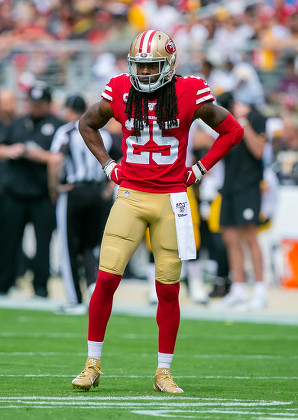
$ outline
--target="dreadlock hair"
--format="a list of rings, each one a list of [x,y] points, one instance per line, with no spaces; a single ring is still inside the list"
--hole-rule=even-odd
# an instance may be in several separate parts
[[[178,114],[177,99],[175,87],[175,83],[179,75],[175,75],[171,81],[154,92],[157,99],[157,103],[155,108],[155,112],[157,119],[157,123],[164,136],[165,130],[169,130],[170,128],[178,126],[177,117]],[[148,112],[148,99],[150,98],[150,94],[137,91],[133,86],[131,86],[126,104],[125,111],[129,120],[131,120],[133,108],[134,106],[134,117],[133,136],[139,137],[141,132],[144,128],[144,124],[148,126],[149,125]]]

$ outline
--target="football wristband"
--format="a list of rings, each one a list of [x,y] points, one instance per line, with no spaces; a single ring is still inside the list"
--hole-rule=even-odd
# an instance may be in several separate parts
[[[198,167],[202,175],[203,176],[206,172],[207,174],[207,171],[203,164],[202,165],[201,161],[198,161],[196,164]]]
[[[207,172],[206,170],[200,161],[197,162],[197,163],[192,166],[192,169],[194,174],[196,178],[196,182],[200,181],[205,173]]]
[[[106,175],[109,178],[107,179],[111,179],[111,177],[110,176],[112,172],[116,165],[116,163],[112,158],[104,167],[103,171]]]
[[[114,161],[112,160],[114,159],[110,158],[102,165],[102,169],[105,173],[105,169],[111,161]]]

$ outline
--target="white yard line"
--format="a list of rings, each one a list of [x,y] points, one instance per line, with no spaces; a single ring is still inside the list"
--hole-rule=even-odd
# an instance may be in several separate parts
[[[125,410],[137,415],[156,417],[160,418],[165,417],[172,417],[199,418],[213,418],[215,414],[221,415],[222,420],[229,417],[249,415],[258,420],[271,418],[276,420],[297,419],[298,410],[292,408],[293,401],[274,401],[213,398],[202,398],[178,396],[172,395],[126,397],[82,396],[77,394],[72,397],[52,397],[34,396],[12,397],[0,397],[0,409],[17,409],[30,407],[32,409],[60,409],[64,408],[85,409],[98,409]]]

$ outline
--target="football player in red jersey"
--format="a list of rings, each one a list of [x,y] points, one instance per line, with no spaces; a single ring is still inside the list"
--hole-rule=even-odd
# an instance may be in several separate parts
[[[227,110],[213,103],[214,99],[206,82],[197,76],[182,77],[175,74],[176,62],[176,50],[174,42],[165,33],[155,30],[148,30],[138,35],[132,43],[128,57],[129,73],[112,78],[106,86],[100,101],[92,105],[80,119],[79,129],[86,144],[101,164],[106,176],[121,186],[107,222],[101,248],[100,263],[96,286],[91,299],[89,308],[88,357],[83,371],[72,381],[73,387],[86,390],[98,386],[101,374],[100,361],[106,328],[112,309],[113,297],[129,259],[140,243],[148,226],[155,264],[158,304],[156,317],[159,330],[158,337],[158,364],[153,387],[155,391],[174,393],[184,392],[173,380],[170,371],[180,320],[179,297],[179,282],[182,260],[195,259],[196,255],[191,216],[186,191],[187,187],[201,179],[204,174],[234,146],[243,138],[243,129]],[[191,167],[185,165],[189,129],[193,121],[199,117],[220,135],[204,158]],[[121,123],[123,136],[122,143],[123,158],[120,165],[111,159],[104,147],[99,131],[112,117]]]

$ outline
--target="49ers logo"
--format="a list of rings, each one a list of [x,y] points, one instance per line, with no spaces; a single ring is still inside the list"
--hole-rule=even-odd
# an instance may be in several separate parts
[[[174,43],[172,39],[170,38],[169,38],[165,46],[166,51],[171,54],[173,54],[176,50],[175,44]]]

